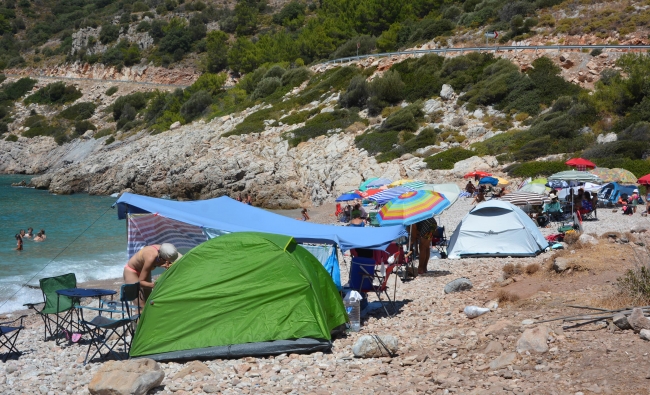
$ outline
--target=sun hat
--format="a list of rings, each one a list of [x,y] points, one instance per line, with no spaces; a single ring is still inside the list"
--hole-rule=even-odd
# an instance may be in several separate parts
[[[177,260],[179,254],[176,248],[173,244],[167,243],[163,243],[160,247],[158,256],[162,259],[173,263]]]
[[[638,189],[634,189],[633,192],[634,193],[639,193],[639,190]]]

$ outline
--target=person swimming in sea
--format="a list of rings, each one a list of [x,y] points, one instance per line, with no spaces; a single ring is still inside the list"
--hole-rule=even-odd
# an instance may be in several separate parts
[[[34,234],[33,236],[33,228],[31,227],[29,227],[27,231],[27,234],[23,237],[29,238],[33,238]]]
[[[17,242],[17,246],[14,250],[21,251],[23,250],[23,240],[20,234],[16,234],[15,237],[15,238]]]
[[[140,298],[140,303],[143,304],[150,294],[155,285],[152,281],[152,271],[157,267],[162,267],[167,269],[177,260],[182,256],[173,244],[167,243],[146,246],[141,249],[129,259],[123,270],[123,279],[126,284],[139,282],[142,292]]]
[[[34,242],[40,242],[45,240],[45,236],[44,235],[40,230],[33,239]]]

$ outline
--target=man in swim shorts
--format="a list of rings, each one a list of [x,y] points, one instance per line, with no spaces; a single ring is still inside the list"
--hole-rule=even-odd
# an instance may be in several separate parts
[[[123,277],[125,283],[134,283],[139,282],[142,290],[140,302],[142,304],[147,299],[155,284],[152,282],[151,273],[157,267],[169,268],[171,264],[181,257],[174,245],[169,243],[157,244],[144,247],[131,257],[124,268]]]

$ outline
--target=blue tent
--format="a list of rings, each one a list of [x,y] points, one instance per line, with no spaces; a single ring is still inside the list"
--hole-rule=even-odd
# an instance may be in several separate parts
[[[250,231],[280,234],[290,236],[300,243],[312,243],[335,244],[345,251],[353,248],[384,249],[394,240],[406,234],[404,226],[386,227],[348,227],[318,224],[297,220],[244,204],[225,196],[208,200],[192,201],[175,201],[124,193],[116,202],[119,219],[126,219],[126,214],[145,213],[156,213],[164,217],[199,227],[228,232]]]

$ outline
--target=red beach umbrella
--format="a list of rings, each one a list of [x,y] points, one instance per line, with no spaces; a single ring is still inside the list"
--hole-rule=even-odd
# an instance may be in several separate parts
[[[638,179],[637,183],[644,185],[650,185],[650,174],[648,174]]]
[[[377,193],[382,191],[384,189],[376,188],[374,189],[368,189],[365,191],[357,191],[355,192],[361,195],[361,196],[365,198],[373,195]]]
[[[582,158],[573,158],[565,162],[565,164],[572,167],[576,167],[579,170],[585,171],[588,168],[593,168],[591,169],[598,167],[594,163],[586,159]]]
[[[474,178],[478,176],[480,178],[492,176],[492,175],[493,174],[482,171],[474,171],[464,175],[463,178]]]

